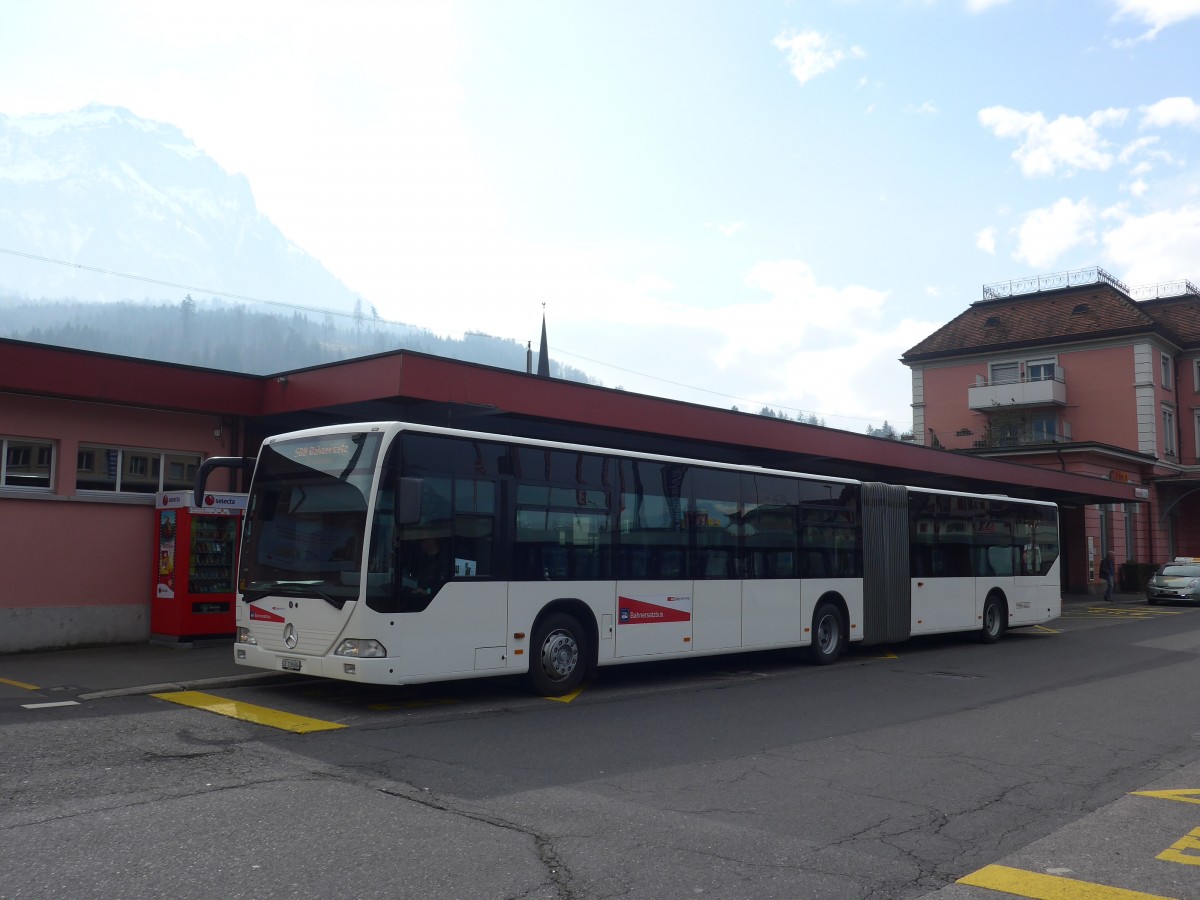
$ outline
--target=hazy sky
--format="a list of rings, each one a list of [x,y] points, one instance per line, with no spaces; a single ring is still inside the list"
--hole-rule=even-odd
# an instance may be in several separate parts
[[[466,2],[78,2],[0,2],[0,114],[59,113],[99,101],[177,126],[228,171],[248,177],[261,212],[386,317],[454,335],[466,328],[537,343],[544,302],[552,357],[593,374],[607,386],[756,411],[764,404],[850,430],[911,423],[910,378],[897,356],[981,297],[983,283],[1099,265],[1131,286],[1200,276],[1200,75],[1200,0],[636,0],[470,0]]]

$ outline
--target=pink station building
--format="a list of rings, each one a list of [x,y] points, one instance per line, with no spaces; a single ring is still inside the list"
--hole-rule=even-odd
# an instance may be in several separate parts
[[[1089,581],[1106,551],[1112,550],[1126,587],[1139,590],[1147,569],[1177,556],[1200,556],[1200,291],[1187,280],[1131,289],[1098,267],[983,286],[983,298],[901,356],[911,370],[915,439],[928,446],[1100,478],[1133,486],[1137,502],[1089,505],[1083,511]]]

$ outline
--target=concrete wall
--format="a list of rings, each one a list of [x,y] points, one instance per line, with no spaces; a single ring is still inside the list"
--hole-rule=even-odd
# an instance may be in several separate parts
[[[46,489],[0,487],[0,653],[67,646],[148,640],[155,557],[155,495],[76,491],[75,471],[79,444],[93,444],[132,450],[157,450],[206,456],[228,454],[229,433],[217,417],[0,393],[0,437],[51,440],[55,454],[52,486]]]

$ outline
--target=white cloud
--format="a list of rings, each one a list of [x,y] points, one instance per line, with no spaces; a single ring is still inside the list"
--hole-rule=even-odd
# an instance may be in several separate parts
[[[1114,268],[1122,273],[1122,280],[1131,285],[1151,284],[1178,278],[1194,278],[1200,253],[1200,206],[1191,205],[1172,210],[1164,210],[1139,216],[1126,213],[1120,214],[1120,224],[1106,233],[1103,239],[1107,254]]]
[[[1200,15],[1200,0],[1114,0],[1118,18],[1126,17],[1136,19],[1149,26],[1149,30],[1140,36],[1136,40],[1152,40],[1165,28],[1179,23]]]
[[[1189,97],[1182,96],[1163,99],[1152,105],[1139,107],[1144,116],[1139,124],[1139,128],[1166,127],[1173,125],[1183,125],[1195,128],[1200,127],[1200,106]]]
[[[1128,189],[1131,195],[1137,198],[1143,197],[1146,193],[1148,189],[1148,184],[1142,179],[1138,178],[1129,185]]]
[[[846,51],[834,45],[828,36],[813,30],[784,32],[772,40],[775,47],[786,52],[790,68],[793,75],[802,86],[812,79],[833,69],[849,55],[855,58],[862,58],[867,55],[860,47],[853,47]]]
[[[966,0],[966,7],[967,11],[973,14],[980,13],[992,8],[1008,3],[1010,0]]]
[[[937,115],[942,111],[931,101],[927,100],[918,106],[909,106],[906,111],[920,115]]]
[[[1131,161],[1133,157],[1142,151],[1156,143],[1161,139],[1157,136],[1143,136],[1131,142],[1121,149],[1118,160],[1122,163],[1127,163]]]
[[[989,254],[994,254],[996,245],[996,228],[993,226],[987,226],[975,235],[975,244],[977,248]]]
[[[1062,198],[1050,207],[1031,211],[1018,228],[1018,246],[1013,255],[1015,259],[1022,261],[1035,268],[1045,268],[1051,266],[1065,252],[1079,245],[1096,243],[1096,233],[1089,228],[1098,216],[1095,208],[1086,198],[1077,203],[1067,198]]]
[[[1062,168],[1069,173],[1075,170],[1108,170],[1115,159],[1098,131],[1102,127],[1123,122],[1128,110],[1111,108],[1094,112],[1086,118],[1062,115],[1049,123],[1041,112],[1026,113],[1000,106],[982,109],[978,115],[981,124],[998,137],[1019,139],[1021,143],[1012,157],[1019,162],[1023,174],[1029,177],[1054,174]]]
[[[551,357],[587,370],[610,385],[647,393],[664,393],[664,379],[670,380],[670,394],[684,400],[756,410],[765,404],[795,414],[796,410],[816,411],[830,426],[862,431],[869,417],[901,426],[910,421],[911,388],[897,357],[941,325],[937,321],[890,324],[886,315],[887,292],[858,285],[834,286],[820,283],[809,265],[796,259],[759,262],[745,273],[746,296],[706,310],[687,305],[664,280],[648,275],[633,283],[609,282],[581,287],[569,304],[551,304],[548,314]],[[536,337],[536,319],[531,312],[530,334]],[[839,415],[853,409],[853,419]]]

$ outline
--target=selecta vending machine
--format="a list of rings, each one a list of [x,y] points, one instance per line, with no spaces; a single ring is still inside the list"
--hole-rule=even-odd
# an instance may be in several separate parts
[[[176,643],[194,639],[232,636],[235,630],[234,619],[237,550],[247,495],[232,493],[207,493],[202,506],[194,506],[192,491],[157,493],[155,510],[156,546],[155,594],[151,602],[151,641],[163,643]]]

